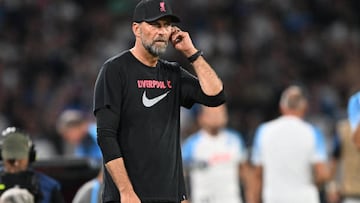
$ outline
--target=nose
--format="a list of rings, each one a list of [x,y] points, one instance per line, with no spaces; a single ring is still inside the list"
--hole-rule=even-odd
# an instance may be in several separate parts
[[[159,28],[158,31],[159,34],[162,35],[166,34],[166,27],[163,26]]]
[[[13,165],[16,167],[19,165],[19,161],[17,160],[16,159]]]

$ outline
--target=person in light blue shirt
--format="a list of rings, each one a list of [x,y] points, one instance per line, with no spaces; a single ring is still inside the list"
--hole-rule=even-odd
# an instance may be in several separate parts
[[[351,128],[353,135],[353,140],[358,149],[360,149],[360,106],[360,91],[358,91],[358,92],[354,94],[349,98],[348,105],[348,119],[350,123]]]
[[[100,149],[97,144],[97,140],[96,125],[95,123],[89,123],[88,128],[88,135],[75,149],[75,155],[79,157],[89,157],[96,160],[100,160],[102,159],[102,155]]]
[[[201,106],[198,118],[198,122],[201,128],[195,133],[191,135],[183,142],[182,151],[184,165],[188,170],[190,178],[190,198],[192,203],[201,203],[205,202],[218,203],[241,203],[246,198],[241,195],[241,185],[246,185],[245,179],[247,155],[247,151],[243,141],[242,135],[238,132],[226,126],[228,118],[225,104],[217,107],[209,107]]]
[[[58,118],[57,127],[58,132],[64,140],[64,145],[63,154],[66,156],[81,158],[87,158],[95,164],[100,166],[102,163],[102,155],[99,146],[97,145],[97,141],[96,124],[89,119],[79,110],[68,109],[62,112]]]

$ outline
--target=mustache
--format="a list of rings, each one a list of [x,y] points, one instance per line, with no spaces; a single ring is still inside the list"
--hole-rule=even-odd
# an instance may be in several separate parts
[[[155,42],[163,42],[167,43],[169,41],[167,39],[163,38],[158,38],[153,41]]]

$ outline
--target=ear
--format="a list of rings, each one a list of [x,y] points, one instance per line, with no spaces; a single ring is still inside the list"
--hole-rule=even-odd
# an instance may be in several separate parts
[[[132,30],[135,36],[138,37],[140,36],[140,24],[135,22],[133,22],[132,26]]]

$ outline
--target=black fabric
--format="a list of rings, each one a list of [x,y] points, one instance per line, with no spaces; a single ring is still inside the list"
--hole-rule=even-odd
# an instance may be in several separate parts
[[[26,189],[34,196],[35,202],[39,202],[42,200],[43,196],[39,186],[39,182],[34,172],[30,171],[25,171],[17,173],[7,173],[3,171],[0,174],[0,183],[5,186],[3,190],[0,190],[0,195],[8,189],[18,186]]]
[[[181,104],[182,106],[187,108],[191,108],[195,102],[198,103],[208,106],[213,107],[218,106],[222,104],[226,101],[226,97],[223,89],[221,92],[214,96],[209,96],[203,93],[201,89],[199,82],[195,77],[185,70],[184,69],[181,73]]]
[[[126,51],[106,62],[100,70],[95,86],[94,99],[94,111],[101,128],[109,130],[107,133],[101,130],[99,136],[108,134],[107,138],[114,141],[109,147],[103,143],[111,141],[100,141],[100,145],[107,160],[116,157],[111,148],[108,152],[105,148],[114,147],[115,140],[112,130],[117,122],[116,142],[123,158],[131,182],[136,193],[142,201],[162,201],[179,202],[186,197],[182,165],[180,141],[180,105],[190,108],[195,102],[214,105],[222,103],[223,99],[213,102],[220,96],[208,97],[202,92],[197,78],[187,72],[176,63],[159,60],[156,67],[148,67],[139,62],[130,52]],[[119,201],[119,193],[108,172],[104,170],[105,183],[103,197],[103,202],[114,201]],[[111,110],[117,116],[113,121],[106,121],[106,116],[99,116],[104,108]],[[104,123],[110,122],[113,127],[103,127]]]
[[[336,134],[333,138],[333,150],[331,154],[332,157],[338,160],[341,158],[342,145],[341,144],[340,135]]]
[[[119,116],[107,108],[102,108],[95,112],[97,124],[97,138],[98,144],[102,152],[104,162],[106,163],[114,159],[122,157],[120,146],[117,139],[117,132],[119,121]]]
[[[55,188],[51,191],[51,203],[65,203],[65,201],[61,192],[61,191]]]
[[[136,22],[141,22],[145,21],[148,22],[152,22],[164,17],[168,17],[172,20],[171,21],[175,23],[180,22],[180,18],[173,14],[173,13],[169,3],[165,0],[143,0],[139,2],[135,8],[133,16],[133,21]]]

